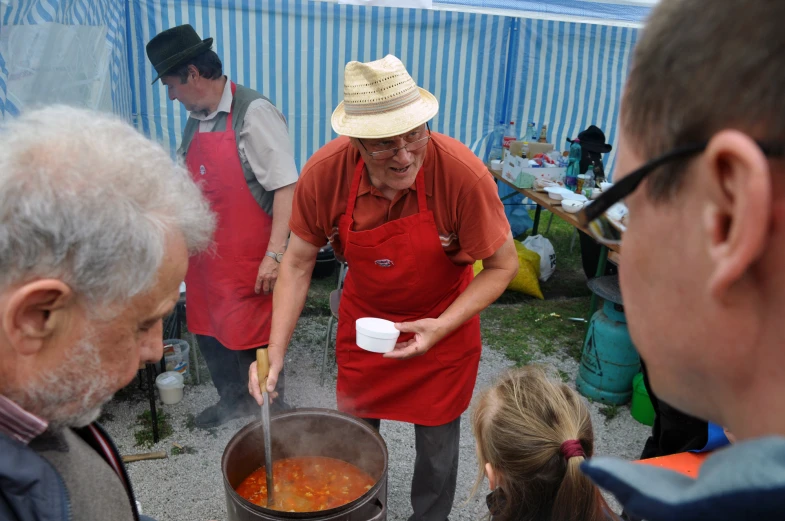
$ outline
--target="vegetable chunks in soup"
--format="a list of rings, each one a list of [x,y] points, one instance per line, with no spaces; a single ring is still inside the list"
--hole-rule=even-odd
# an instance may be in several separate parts
[[[296,512],[312,512],[335,508],[353,501],[361,496],[375,484],[375,480],[356,466],[340,460],[324,457],[297,457],[278,460],[273,463],[274,499],[276,504],[269,507],[276,510]],[[266,469],[263,465],[246,478],[236,489],[237,493],[245,499],[260,506],[267,507]]]

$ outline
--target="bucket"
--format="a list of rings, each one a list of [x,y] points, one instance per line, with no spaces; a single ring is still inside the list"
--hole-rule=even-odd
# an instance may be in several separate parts
[[[189,354],[190,348],[187,341],[179,339],[168,339],[163,341],[164,347],[164,355],[166,371],[172,371],[177,372],[186,377],[190,377],[190,371]]]
[[[164,404],[175,404],[181,401],[183,397],[184,379],[182,373],[171,371],[167,371],[157,376],[155,382],[158,389],[161,400]]]
[[[643,381],[643,373],[638,373],[633,379],[633,392],[631,406],[631,415],[639,422],[645,425],[653,426],[655,417],[655,412],[651,401]]]

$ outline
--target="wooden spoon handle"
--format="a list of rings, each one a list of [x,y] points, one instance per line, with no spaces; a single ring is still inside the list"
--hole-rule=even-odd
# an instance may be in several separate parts
[[[257,349],[257,372],[261,393],[267,393],[267,380],[270,367],[267,348]]]

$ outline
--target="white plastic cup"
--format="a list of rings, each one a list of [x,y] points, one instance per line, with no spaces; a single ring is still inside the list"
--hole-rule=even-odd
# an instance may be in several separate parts
[[[386,320],[377,318],[365,317],[356,320],[356,342],[359,347],[368,351],[376,353],[386,353],[392,351],[400,334],[400,330],[396,329],[393,322]]]
[[[174,371],[167,371],[157,376],[155,382],[158,389],[161,400],[164,404],[175,404],[181,401],[183,397],[184,379],[181,373]]]

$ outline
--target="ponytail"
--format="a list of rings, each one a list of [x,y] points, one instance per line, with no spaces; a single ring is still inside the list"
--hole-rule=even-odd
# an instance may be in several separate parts
[[[561,452],[565,459],[566,470],[560,486],[557,492],[552,509],[551,521],[607,521],[611,519],[616,519],[598,489],[580,469],[580,465],[585,459],[585,452],[581,443],[577,440],[568,440],[561,445]]]

